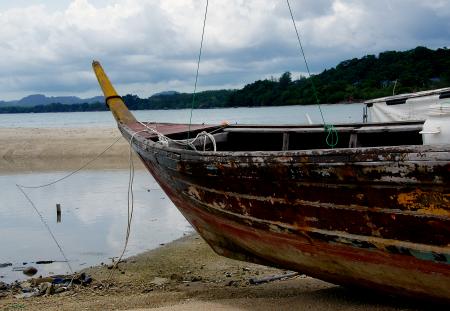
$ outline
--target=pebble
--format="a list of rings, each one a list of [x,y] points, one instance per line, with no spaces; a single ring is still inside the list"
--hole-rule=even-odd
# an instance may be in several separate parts
[[[63,292],[67,290],[67,287],[65,287],[61,286],[61,287],[56,288],[54,292],[56,294],[62,293]]]
[[[54,284],[50,284],[47,288],[45,294],[45,295],[50,296],[48,295],[53,295],[55,293],[55,289],[53,285]]]
[[[31,282],[27,281],[20,283],[20,287],[23,289],[32,287],[32,286]]]
[[[195,276],[191,278],[191,282],[198,282],[202,280],[202,277],[200,276]]]
[[[234,280],[229,281],[226,285],[227,286],[233,286],[237,287],[238,286],[238,282]]]
[[[169,282],[170,281],[166,278],[156,277],[149,283],[157,286],[163,285]]]
[[[0,282],[0,290],[4,290],[8,289],[7,283],[6,285],[4,282]]]
[[[22,271],[23,273],[24,274],[28,276],[32,276],[36,274],[38,271],[35,267],[29,266],[31,267],[27,267]]]
[[[171,281],[172,280],[179,281],[183,281],[183,277],[181,275],[174,273],[170,276]]]

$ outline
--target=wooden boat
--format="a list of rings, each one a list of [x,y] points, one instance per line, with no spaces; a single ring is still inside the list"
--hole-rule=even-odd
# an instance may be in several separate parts
[[[98,62],[94,62],[93,67],[110,108],[124,137],[129,140],[147,168],[177,207],[195,229],[218,254],[236,259],[298,271],[317,278],[337,284],[366,287],[390,293],[450,302],[450,144],[422,146],[421,129],[424,121],[381,124],[349,124],[336,126],[339,136],[339,145],[333,149],[327,149],[324,140],[324,127],[317,126],[194,125],[190,127],[190,143],[186,144],[189,126],[181,124],[163,124],[138,122],[123,103]],[[205,131],[210,134],[196,136]]]

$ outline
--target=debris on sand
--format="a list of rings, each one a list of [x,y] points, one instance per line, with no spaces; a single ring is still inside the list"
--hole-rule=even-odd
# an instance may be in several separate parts
[[[40,277],[27,280],[21,282],[17,281],[11,284],[0,282],[0,299],[11,296],[17,299],[23,299],[38,296],[49,296],[58,294],[75,289],[77,286],[81,286],[85,287],[93,283],[93,279],[85,273],[80,273],[73,275],[59,275],[48,277]]]

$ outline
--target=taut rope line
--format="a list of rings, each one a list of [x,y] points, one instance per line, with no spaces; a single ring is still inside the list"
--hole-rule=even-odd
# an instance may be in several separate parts
[[[297,27],[290,4],[289,0],[286,0],[289,10],[290,14],[296,34],[299,45],[305,64],[308,73],[309,79],[311,83],[318,108],[323,122],[324,128],[328,133],[326,137],[326,142],[329,147],[333,148],[337,145],[338,141],[338,134],[336,130],[333,125],[326,123],[323,114],[318,96],[318,93],[314,83],[304,51],[303,47]]]
[[[190,132],[192,121],[192,116],[193,112],[196,93],[198,80],[200,63],[202,54],[203,43],[204,39],[205,30],[207,15],[208,10],[209,0],[206,0],[206,5],[205,9],[203,25],[202,32],[200,47],[198,57],[196,75],[194,89],[192,100],[190,115],[189,125],[188,132],[188,140],[190,137]]]

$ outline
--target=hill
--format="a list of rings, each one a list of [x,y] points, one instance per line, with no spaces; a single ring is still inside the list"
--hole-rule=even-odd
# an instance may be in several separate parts
[[[315,86],[320,103],[334,103],[360,101],[397,94],[433,89],[450,86],[450,50],[446,48],[441,48],[434,50],[422,46],[411,50],[401,52],[395,51],[389,51],[383,52],[378,55],[368,55],[363,57],[346,60],[331,68],[309,78],[301,77],[294,81],[290,72],[283,73],[279,79],[265,80],[259,80],[246,86],[240,90],[225,90],[207,91],[196,94],[194,108],[203,108],[251,106],[304,105],[316,103],[313,85]],[[4,102],[0,107],[0,113],[25,112],[95,111],[106,110],[103,97],[96,97],[92,99],[80,99],[76,97],[46,97],[42,95],[32,95],[14,103],[15,107],[6,107]],[[133,110],[156,109],[174,109],[191,108],[193,94],[168,91],[155,94],[148,98],[141,98],[136,95],[129,94],[123,97],[129,108]]]
[[[44,95],[40,94],[34,94],[25,97],[19,100],[9,101],[0,101],[1,107],[8,107],[12,106],[19,107],[32,107],[40,105],[48,105],[58,103],[65,105],[78,104],[86,103],[90,104],[100,102],[104,102],[104,96],[98,96],[90,98],[83,99],[75,96],[68,96],[48,97]]]
[[[312,81],[317,91],[318,96],[321,103],[333,103],[359,101],[392,95],[395,87],[395,94],[407,93],[450,86],[450,51],[446,48],[434,50],[423,47],[418,47],[404,52],[388,51],[381,53],[377,56],[369,55],[344,61],[333,68],[325,70],[309,79],[303,77],[293,82],[289,72],[284,73],[278,81],[260,80],[248,85],[232,94],[228,101],[227,106],[236,106],[242,104],[249,106],[293,105],[316,104]]]

